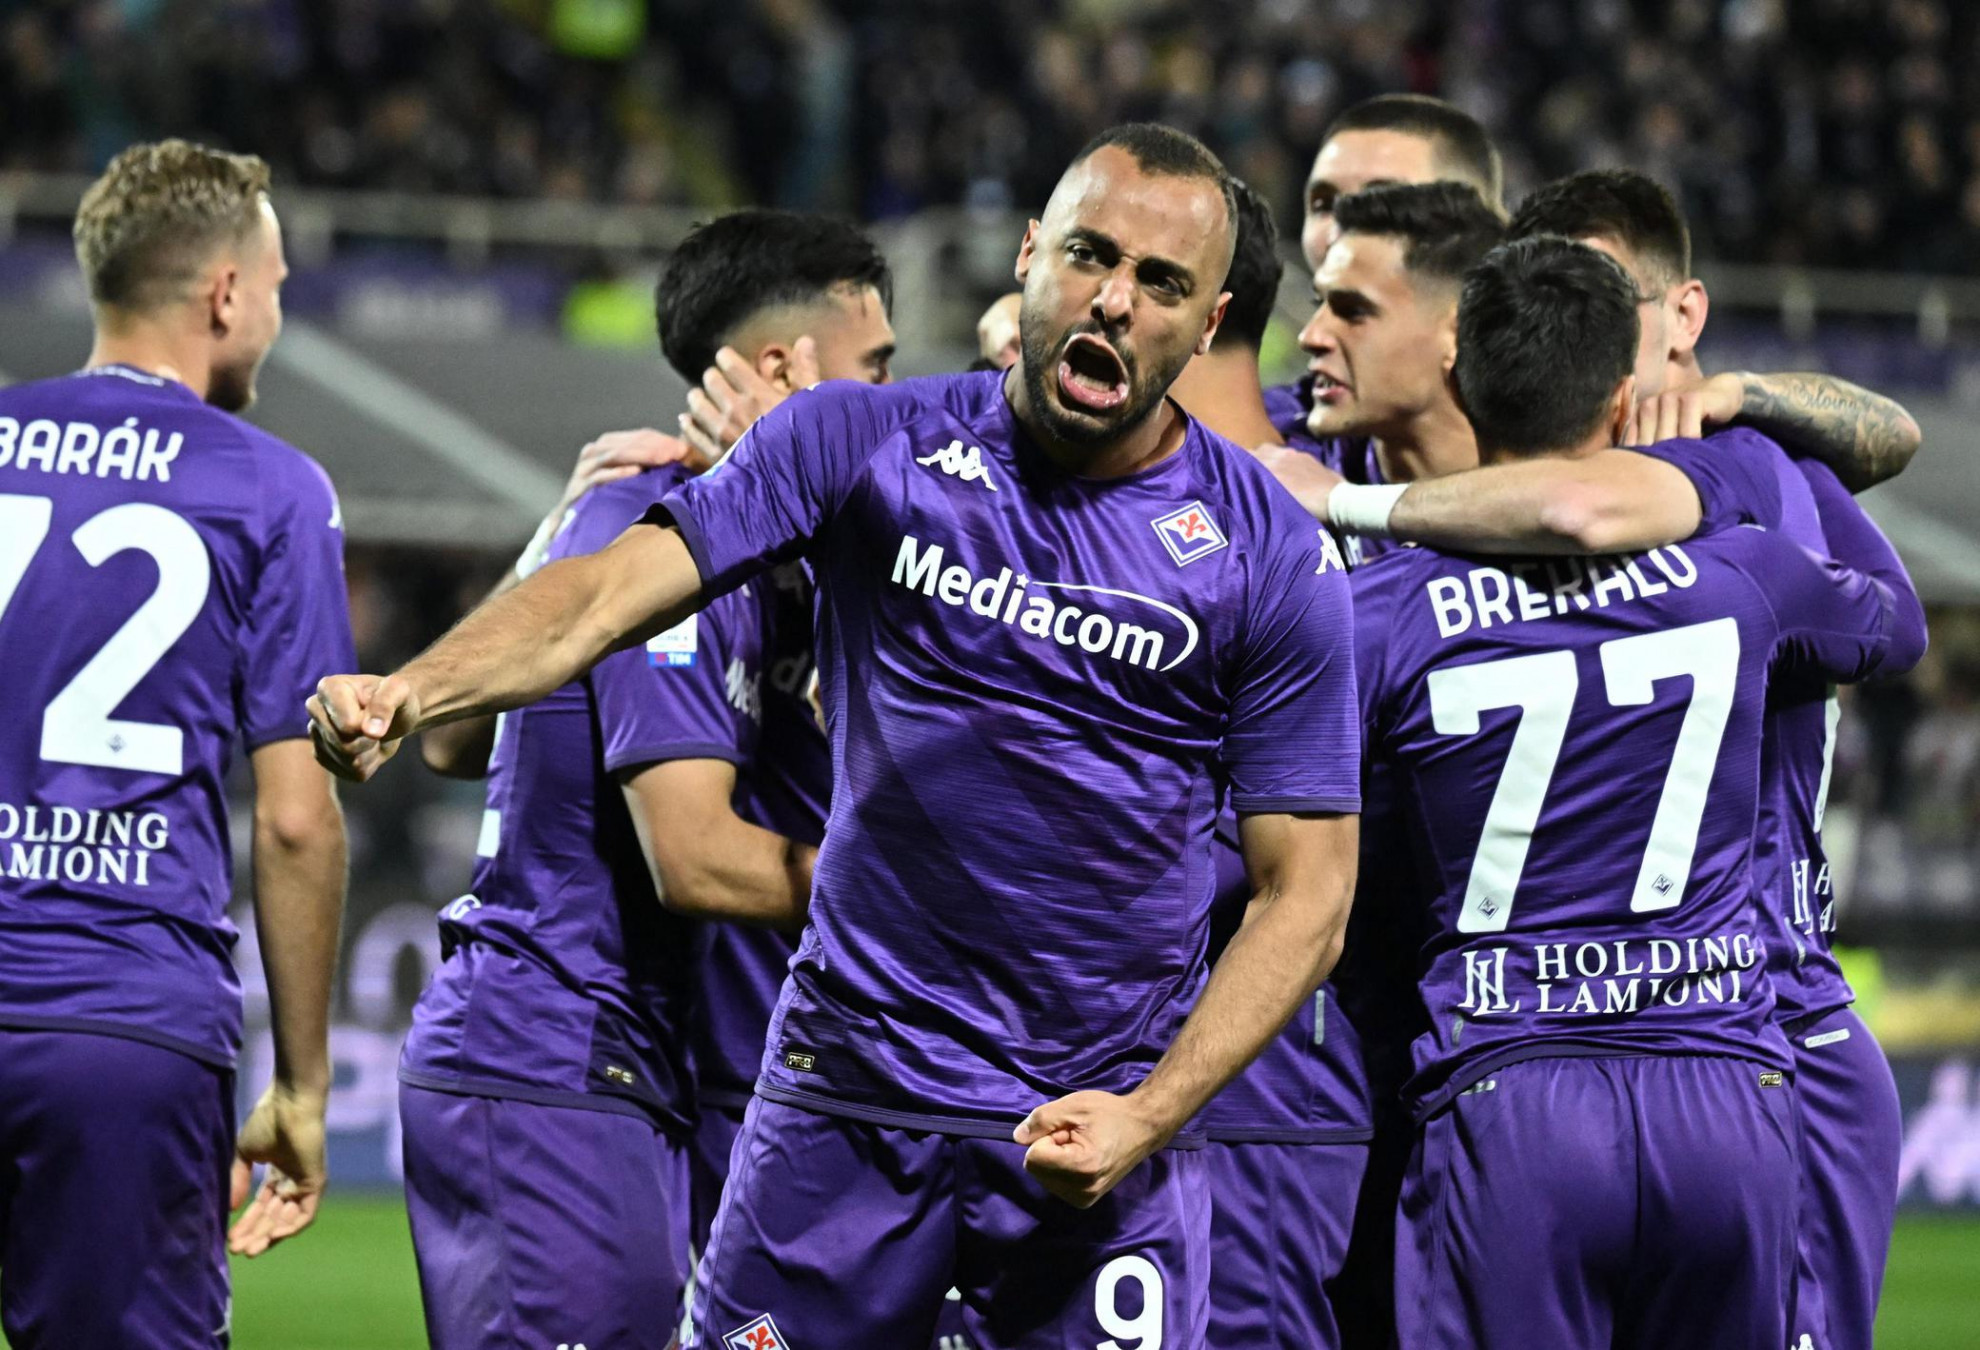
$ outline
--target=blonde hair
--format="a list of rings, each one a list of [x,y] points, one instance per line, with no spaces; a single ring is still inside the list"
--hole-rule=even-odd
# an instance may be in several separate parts
[[[119,154],[84,195],[73,226],[74,246],[94,302],[121,309],[141,312],[173,300],[220,247],[242,241],[259,221],[260,204],[270,185],[270,170],[261,158],[215,150],[178,139],[132,146]]]

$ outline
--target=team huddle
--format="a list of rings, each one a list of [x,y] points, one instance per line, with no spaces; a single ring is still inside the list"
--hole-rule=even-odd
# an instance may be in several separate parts
[[[432,1345],[796,1350],[1589,1347],[1868,1348],[1895,1206],[1900,1118],[1890,1073],[1829,950],[1835,905],[1821,839],[1841,684],[1904,673],[1924,654],[1925,614],[1896,554],[1850,495],[1904,469],[1919,435],[1897,404],[1824,375],[1705,374],[1695,353],[1710,307],[1671,195],[1634,171],[1578,173],[1504,211],[1498,155],[1477,122],[1436,99],[1385,95],[1344,112],[1314,158],[1301,242],[1315,297],[1298,384],[1263,388],[1258,361],[1282,273],[1270,209],[1191,136],[1150,123],[1113,128],[1080,151],[1020,242],[1016,294],[984,316],[981,369],[892,383],[891,275],[858,229],[793,213],[742,211],[699,227],[666,262],[655,299],[662,352],[692,387],[678,436],[624,431],[594,440],[518,566],[441,640],[392,676],[355,674],[335,494],[314,462],[238,418],[280,325],[281,238],[260,161],[169,141],[126,151],[83,199],[75,239],[97,313],[97,345],[79,374],[0,391],[0,674],[17,708],[0,742],[0,1325],[16,1348],[226,1345],[228,1249],[251,1256],[307,1227],[323,1194],[328,1007],[344,881],[344,834],[329,776],[368,781],[411,736],[432,771],[488,781],[474,876],[438,917],[443,963],[418,1002],[399,1068],[407,1199]],[[275,1078],[237,1133],[232,1082],[241,1029],[222,777],[238,738],[254,768],[253,897],[277,1047]]]

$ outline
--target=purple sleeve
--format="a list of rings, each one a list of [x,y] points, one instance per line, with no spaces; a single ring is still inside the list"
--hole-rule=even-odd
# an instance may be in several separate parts
[[[1690,479],[1699,495],[1702,511],[1699,534],[1713,533],[1740,524],[1757,524],[1772,531],[1781,527],[1782,503],[1779,481],[1774,475],[1769,456],[1782,454],[1769,439],[1749,429],[1734,427],[1701,440],[1683,439],[1667,441],[1641,448],[1640,452],[1674,465]]]
[[[1419,554],[1413,551],[1387,553],[1356,570],[1351,576],[1355,618],[1355,663],[1361,714],[1369,753],[1373,752],[1380,729],[1390,722],[1385,706],[1390,694],[1386,678],[1388,649],[1397,629],[1398,609],[1406,592],[1405,580]]]
[[[1776,656],[1849,684],[1879,673],[1896,673],[1889,664],[1904,655],[1896,650],[1894,623],[1897,601],[1889,587],[1877,579],[1817,555],[1779,535],[1757,530],[1733,531],[1744,554],[1737,561],[1765,598],[1777,622]]]
[[[669,494],[647,519],[669,519],[679,527],[709,593],[727,592],[764,567],[795,557],[820,532],[845,501],[866,462],[887,432],[871,386],[838,380],[793,395],[757,422],[715,469]]]
[[[1911,669],[1923,655],[1927,642],[1925,614],[1915,588],[1899,556],[1886,537],[1827,466],[1812,460],[1800,460],[1795,463],[1810,487],[1830,553],[1838,563],[1878,580],[1891,592],[1895,606],[1892,622],[1892,650],[1880,667],[1883,674],[1896,674]]]
[[[1223,760],[1230,774],[1233,806],[1240,814],[1359,811],[1360,799],[1360,730],[1354,670],[1352,601],[1346,572],[1323,558],[1312,522],[1301,517],[1301,524],[1275,524],[1285,538],[1311,538],[1311,543],[1279,545],[1251,609],[1223,746]]]
[[[302,707],[324,674],[357,670],[343,567],[343,535],[340,511],[332,484],[317,464],[288,446],[270,447],[269,464],[293,466],[287,473],[270,472],[262,486],[265,529],[261,569],[245,622],[243,675],[237,709],[244,740],[249,748],[308,735],[308,718]]]
[[[604,764],[609,771],[677,759],[720,759],[739,764],[747,757],[750,723],[730,703],[725,682],[730,660],[730,627],[748,602],[724,598],[642,646],[616,652],[599,663],[587,677],[597,703]],[[606,547],[637,519],[652,495],[637,478],[597,489],[580,500],[563,523],[548,555],[552,559],[584,555]]]

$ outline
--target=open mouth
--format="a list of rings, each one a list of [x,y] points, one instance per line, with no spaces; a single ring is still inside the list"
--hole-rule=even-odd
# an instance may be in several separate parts
[[[1111,411],[1127,401],[1130,388],[1124,364],[1112,347],[1100,338],[1087,334],[1077,334],[1066,344],[1058,370],[1060,390],[1065,400],[1078,407],[1095,412]]]
[[[1351,391],[1347,384],[1324,373],[1316,371],[1312,373],[1312,398],[1315,405],[1333,405],[1344,401],[1349,395]]]

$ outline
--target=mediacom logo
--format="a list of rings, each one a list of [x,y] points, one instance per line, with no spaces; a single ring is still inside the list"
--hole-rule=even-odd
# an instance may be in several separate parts
[[[1040,581],[1003,566],[996,575],[979,578],[960,565],[944,565],[944,548],[938,544],[924,546],[916,536],[905,535],[895,560],[891,580],[953,607],[964,608],[1032,636],[1158,672],[1171,670],[1192,653],[1200,638],[1195,621],[1176,606],[1134,592],[1086,584]],[[1112,603],[1087,598],[1082,604],[1040,593],[1047,591],[1108,598]],[[1122,609],[1134,613],[1134,619],[1123,616]]]

